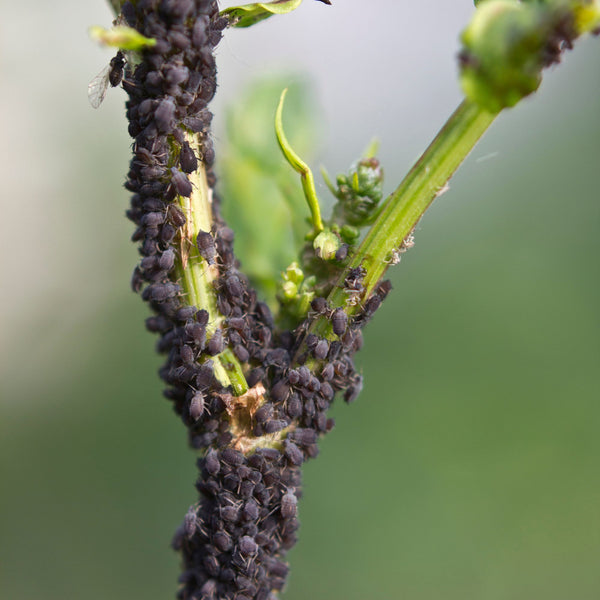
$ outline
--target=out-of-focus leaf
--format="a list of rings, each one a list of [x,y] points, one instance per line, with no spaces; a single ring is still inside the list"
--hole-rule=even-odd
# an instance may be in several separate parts
[[[275,0],[274,2],[266,3],[256,3],[240,6],[231,7],[221,11],[221,15],[228,17],[231,22],[231,26],[241,28],[249,27],[276,14],[286,14],[298,8],[303,0]]]
[[[95,41],[103,45],[119,48],[123,50],[138,51],[146,47],[151,47],[156,44],[156,40],[152,38],[147,38],[134,29],[130,27],[122,25],[118,25],[109,29],[99,26],[90,26],[89,31],[90,37]]]
[[[286,109],[286,131],[295,148],[304,156],[309,156],[315,145],[313,115],[310,109],[308,85],[296,77],[295,83],[289,84],[291,77],[271,77],[251,85],[226,112],[227,144],[220,154],[219,167],[220,177],[219,186],[224,199],[223,208],[224,216],[236,234],[235,249],[246,273],[271,305],[275,306],[276,281],[289,264],[298,258],[298,253],[310,228],[307,221],[309,214],[300,183],[282,155],[272,127],[281,90],[289,86]]]

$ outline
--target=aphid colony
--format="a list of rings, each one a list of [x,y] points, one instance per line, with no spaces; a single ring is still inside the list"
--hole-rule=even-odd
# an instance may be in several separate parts
[[[142,51],[135,67],[128,67],[122,84],[129,95],[127,114],[135,148],[126,185],[133,195],[127,215],[137,226],[132,239],[139,243],[140,262],[133,272],[132,286],[149,304],[154,314],[145,321],[148,329],[161,335],[156,348],[167,357],[159,373],[168,386],[164,393],[188,429],[191,445],[200,451],[198,489],[201,501],[191,506],[172,545],[182,553],[184,567],[178,594],[179,599],[267,600],[284,587],[288,567],[282,560],[296,538],[301,463],[318,454],[317,437],[331,430],[335,422],[326,415],[337,391],[350,403],[362,388],[362,378],[355,370],[351,355],[362,346],[361,328],[389,292],[389,285],[383,281],[369,298],[364,298],[364,268],[352,269],[343,287],[356,315],[349,318],[343,307],[330,307],[325,298],[315,298],[306,319],[293,331],[277,330],[268,306],[258,300],[233,253],[233,233],[222,220],[216,195],[213,202],[213,225],[210,231],[195,231],[195,241],[201,258],[217,273],[212,281],[219,318],[213,321],[206,307],[189,305],[175,274],[180,252],[178,231],[188,222],[176,199],[194,193],[189,177],[203,161],[209,185],[214,188],[214,153],[209,135],[211,115],[206,106],[216,90],[216,71],[213,50],[227,24],[214,0],[140,0],[123,4],[122,14],[127,24],[157,43]],[[215,375],[215,363],[225,350],[231,350],[241,364],[249,387],[264,386],[267,397],[252,413],[250,436],[259,438],[247,454],[238,451],[227,409],[232,390],[223,386]],[[310,333],[312,324],[325,316],[330,321],[332,334],[328,340]],[[189,144],[184,134],[199,134],[199,155]]]

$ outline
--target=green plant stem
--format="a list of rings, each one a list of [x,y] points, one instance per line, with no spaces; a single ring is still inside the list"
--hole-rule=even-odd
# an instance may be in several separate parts
[[[365,288],[365,296],[369,295],[388,267],[393,252],[399,248],[403,241],[412,231],[434,199],[446,191],[448,182],[456,170],[469,154],[479,139],[492,123],[497,115],[483,110],[469,100],[464,100],[455,111],[433,141],[394,192],[388,198],[376,220],[358,249],[349,267],[357,267],[361,264],[367,271],[363,284]]]
[[[176,272],[182,291],[182,301],[192,306],[203,308],[209,313],[209,321],[206,328],[208,336],[213,335],[224,319],[217,307],[215,291],[213,285],[220,274],[216,265],[209,265],[201,256],[195,240],[199,230],[210,231],[213,223],[212,204],[212,191],[208,186],[204,164],[200,162],[198,170],[190,175],[193,191],[190,197],[179,196],[177,201],[187,220],[179,234],[179,256],[176,262]],[[248,386],[238,359],[230,349],[226,349],[215,358],[214,365],[215,375],[224,386],[232,386],[236,397],[248,392]],[[197,136],[188,136],[188,140],[197,154],[201,151]]]
[[[444,126],[395,191],[388,197],[375,221],[346,268],[341,274],[328,299],[332,307],[344,307],[349,315],[358,312],[361,304],[371,293],[392,262],[404,240],[412,231],[433,200],[447,190],[448,181],[498,114],[487,112],[465,99],[448,120]],[[349,270],[361,266],[365,268],[366,274],[363,281],[364,291],[355,302],[349,301],[348,293],[344,291],[344,282]],[[316,321],[309,331],[330,338],[334,337],[327,319],[321,318]]]

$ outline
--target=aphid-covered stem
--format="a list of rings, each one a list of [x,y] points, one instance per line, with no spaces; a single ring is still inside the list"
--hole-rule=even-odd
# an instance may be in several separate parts
[[[201,256],[197,243],[198,231],[210,232],[214,224],[213,213],[213,192],[208,185],[205,166],[201,161],[196,171],[190,174],[190,181],[193,189],[190,197],[178,196],[178,203],[186,219],[185,225],[179,230],[180,254],[175,266],[182,290],[182,300],[190,306],[199,306],[204,308],[210,316],[205,329],[208,337],[213,335],[225,318],[218,311],[214,284],[220,275],[216,264],[211,265]],[[248,386],[238,359],[229,349],[225,349],[214,362],[214,374],[224,387],[232,386],[236,395],[240,396],[248,391]],[[197,135],[186,134],[186,139],[195,155],[200,155],[202,148]]]
[[[362,160],[338,190],[339,208],[329,223],[322,220],[310,169],[287,144],[281,123],[283,95],[277,113],[276,132],[286,158],[299,174],[312,214],[314,242],[306,245],[298,265],[288,268],[288,291],[300,308],[288,322],[283,313],[275,320],[242,271],[233,251],[234,234],[221,219],[212,166],[214,161],[208,105],[217,88],[214,49],[231,19],[219,12],[217,0],[111,0],[126,25],[152,41],[128,59],[122,84],[129,96],[127,111],[134,152],[126,186],[132,193],[128,216],[137,226],[132,239],[139,243],[140,260],[131,283],[154,312],[146,322],[148,329],[160,335],[156,349],[167,357],[159,373],[168,386],[164,393],[185,425],[193,448],[199,451],[198,501],[191,506],[172,544],[182,555],[183,569],[178,596],[182,600],[272,600],[285,585],[288,568],[284,557],[297,540],[297,500],[301,494],[301,464],[318,455],[317,439],[335,426],[328,412],[337,393],[351,403],[362,389],[362,377],[354,367],[353,356],[362,346],[361,330],[386,297],[391,285],[380,280],[385,272],[411,244],[411,232],[432,201],[446,190],[448,180],[496,117],[468,101],[462,103],[406,177],[379,210],[383,174],[373,157]],[[233,9],[249,13],[247,22],[292,10],[300,1],[288,0]],[[358,248],[358,227],[372,225]]]

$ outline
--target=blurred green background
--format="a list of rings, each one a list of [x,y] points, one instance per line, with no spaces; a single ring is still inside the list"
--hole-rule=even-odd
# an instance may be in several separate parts
[[[371,599],[594,600],[600,597],[600,407],[600,268],[600,206],[597,193],[600,159],[599,40],[587,40],[547,76],[539,94],[500,118],[416,230],[416,245],[390,273],[395,289],[368,329],[360,358],[366,388],[356,405],[334,407],[337,427],[322,443],[320,458],[306,465],[299,545],[289,554],[293,568],[285,600]],[[128,240],[133,227],[123,216],[129,197],[121,186],[129,157],[122,92],[113,91],[97,113],[87,105],[86,85],[112,56],[87,41],[86,26],[111,22],[102,0],[83,3],[67,0],[4,6],[0,45],[2,169],[0,336],[0,597],[9,600],[173,598],[178,574],[178,558],[169,548],[170,538],[194,496],[194,456],[186,447],[184,432],[161,395],[153,337],[144,331],[145,306],[128,288],[137,250]],[[320,126],[318,163],[325,163],[330,172],[345,171],[374,134],[379,136],[389,192],[460,100],[455,69],[456,40],[472,9],[471,0],[410,2],[339,0],[331,7],[308,1],[295,13],[242,32],[230,31],[219,52],[221,88],[215,103],[217,148],[224,143],[222,112],[252,77],[285,66],[312,76]]]

